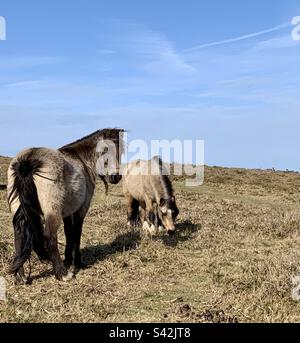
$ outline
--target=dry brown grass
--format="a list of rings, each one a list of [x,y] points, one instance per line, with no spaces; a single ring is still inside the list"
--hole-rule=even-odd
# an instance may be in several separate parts
[[[6,271],[13,252],[13,232],[4,192],[0,190],[0,274],[7,279],[7,303],[0,302],[0,322],[202,322],[300,322],[300,303],[291,299],[291,276],[300,275],[300,240],[298,232],[300,225],[299,207],[300,193],[300,175],[296,173],[217,168],[206,168],[206,183],[197,189],[185,188],[183,180],[179,177],[175,183],[179,207],[181,211],[178,221],[178,232],[174,238],[162,236],[150,239],[142,235],[139,230],[130,232],[126,226],[126,215],[120,186],[110,187],[110,195],[105,198],[103,185],[99,184],[93,203],[85,224],[82,243],[83,259],[90,267],[80,271],[72,283],[60,283],[55,280],[50,265],[42,264],[33,256],[31,260],[33,285],[15,287],[12,277],[7,275]],[[59,240],[64,244],[64,238],[62,233]]]
[[[6,157],[4,157],[0,156],[0,190],[3,190],[5,185],[6,185],[7,179],[6,174],[8,166],[10,162],[10,158]]]

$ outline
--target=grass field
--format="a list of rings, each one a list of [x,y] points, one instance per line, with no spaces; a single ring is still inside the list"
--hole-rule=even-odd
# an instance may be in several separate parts
[[[33,255],[30,262],[33,281],[31,286],[15,286],[12,277],[7,275],[7,268],[13,254],[13,233],[10,216],[6,202],[6,190],[0,191],[0,276],[5,277],[7,285],[7,302],[0,301],[0,322],[248,322],[300,322],[300,302],[294,301],[291,296],[292,285],[291,278],[300,275],[300,175],[296,173],[206,167],[204,185],[196,189],[186,188],[181,178],[174,181],[180,212],[175,237],[160,236],[149,238],[139,230],[131,231],[126,227],[126,211],[120,185],[110,187],[109,195],[105,197],[103,184],[99,183],[90,211],[85,223],[82,242],[83,259],[89,267],[78,272],[75,279],[69,283],[60,283],[54,279],[50,265],[42,264]],[[1,158],[0,183],[4,183],[8,159]],[[60,232],[60,250],[64,251],[64,235]]]

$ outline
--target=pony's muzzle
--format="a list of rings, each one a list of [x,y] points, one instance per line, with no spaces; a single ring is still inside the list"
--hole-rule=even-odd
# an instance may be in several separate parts
[[[111,174],[113,175],[109,175],[108,180],[109,178],[109,182],[112,184],[116,184],[119,183],[122,178],[122,175],[120,174]]]
[[[168,235],[173,236],[175,233],[175,229],[176,228],[167,230]]]

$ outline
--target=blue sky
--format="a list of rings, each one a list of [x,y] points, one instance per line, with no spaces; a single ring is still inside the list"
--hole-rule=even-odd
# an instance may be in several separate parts
[[[32,146],[57,147],[101,128],[119,126],[129,130],[129,139],[203,139],[205,143],[205,163],[211,165],[300,170],[299,148],[300,144],[300,72],[299,68],[300,42],[291,40],[292,18],[300,15],[300,4],[298,0],[246,0],[209,0],[172,0],[158,1],[118,0],[34,1],[0,0],[0,15],[7,19],[7,41],[0,41],[0,154],[12,156],[25,147]]]

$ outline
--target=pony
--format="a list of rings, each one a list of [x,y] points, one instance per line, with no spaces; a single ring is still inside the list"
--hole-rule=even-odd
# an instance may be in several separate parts
[[[45,148],[31,148],[21,151],[11,162],[8,169],[8,183],[7,187],[9,208],[12,214],[15,240],[15,255],[12,263],[9,272],[15,275],[16,283],[27,283],[23,265],[29,258],[33,249],[41,261],[51,260],[53,267],[54,275],[58,280],[67,281],[73,278],[73,273],[68,270],[72,263],[79,268],[83,266],[80,251],[80,245],[83,223],[93,197],[97,176],[107,179],[111,184],[116,184],[121,180],[120,167],[120,160],[123,150],[123,129],[103,129],[95,132],[83,138],[62,147],[57,150]],[[57,233],[62,221],[66,238],[65,257],[64,263],[60,256],[58,248]]]
[[[179,213],[175,198],[173,187],[164,167],[162,161],[158,156],[149,161],[143,160],[138,160],[128,163],[123,170],[123,192],[126,200],[128,225],[133,227],[141,220],[144,228],[151,232],[155,232],[157,227],[163,226],[167,231],[169,235],[174,234],[175,230],[175,221]]]

